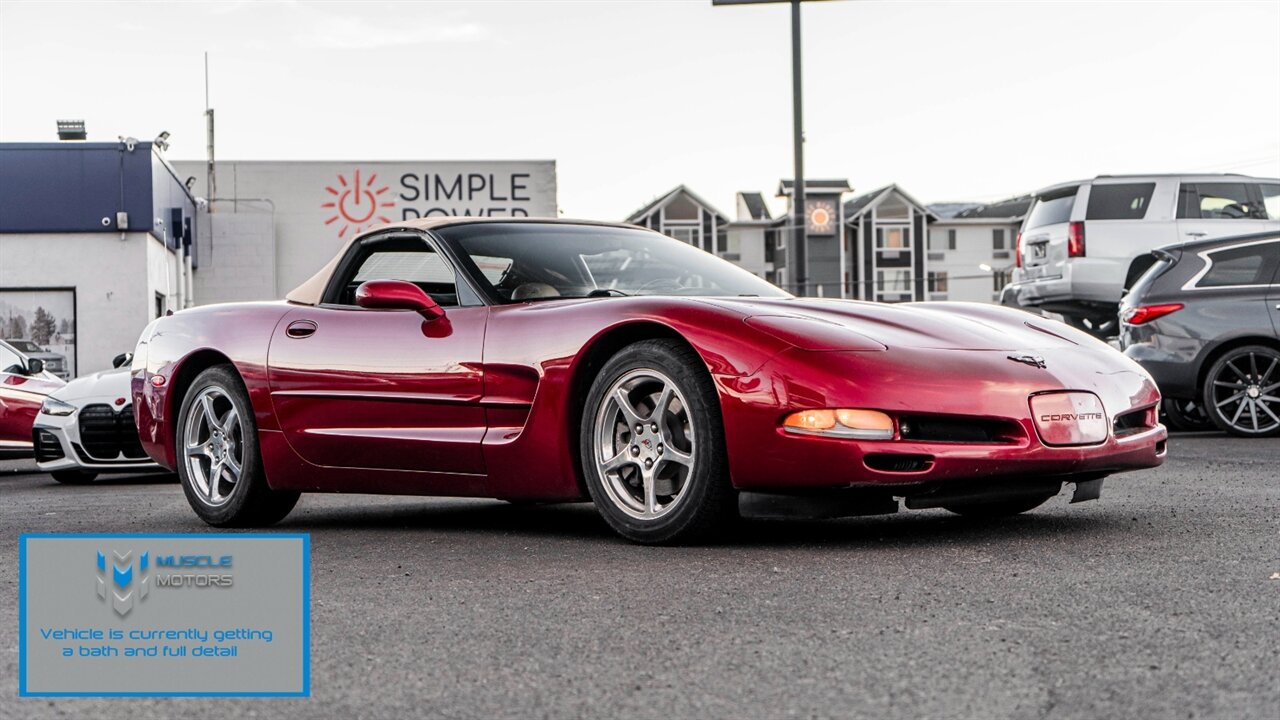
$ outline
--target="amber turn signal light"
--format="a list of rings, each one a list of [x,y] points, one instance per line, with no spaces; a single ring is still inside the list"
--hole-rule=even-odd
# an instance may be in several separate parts
[[[787,432],[857,439],[892,439],[894,434],[894,423],[890,416],[880,411],[861,409],[816,409],[800,411],[789,415],[784,419],[783,426]]]

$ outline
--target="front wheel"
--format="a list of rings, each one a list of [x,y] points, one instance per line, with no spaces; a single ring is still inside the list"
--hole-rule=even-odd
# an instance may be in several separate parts
[[[247,391],[232,366],[220,365],[209,368],[196,377],[183,400],[177,423],[178,470],[184,493],[196,514],[208,524],[219,527],[249,527],[270,525],[285,517],[297,502],[299,493],[274,491],[269,488],[262,464],[255,422]]]
[[[1204,406],[1214,424],[1224,431],[1237,436],[1254,438],[1280,435],[1280,351],[1267,346],[1251,345],[1232,349],[1216,360],[1206,375],[1204,391]]]
[[[1058,493],[1054,492],[1046,494],[1041,494],[987,501],[974,501],[944,505],[945,509],[953,513],[967,517],[991,519],[1010,516],[1027,512],[1038,507],[1046,502]]]
[[[614,530],[631,541],[650,544],[691,542],[707,538],[724,527],[736,515],[737,497],[729,481],[718,394],[698,354],[678,340],[645,340],[626,347],[608,361],[593,382],[583,414],[580,433],[581,464],[588,489],[599,512]]]

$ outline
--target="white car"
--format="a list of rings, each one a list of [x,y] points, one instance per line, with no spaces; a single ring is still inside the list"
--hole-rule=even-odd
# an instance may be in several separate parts
[[[127,366],[88,375],[74,380],[50,395],[43,402],[32,429],[36,460],[40,469],[51,474],[55,480],[68,484],[88,483],[99,473],[132,473],[164,470],[147,456],[140,443],[132,412],[130,385],[130,371]]]
[[[1132,285],[1154,261],[1150,250],[1177,242],[1280,231],[1280,180],[1216,174],[1194,175],[1099,176],[1095,179],[1058,184],[1039,191],[1018,235],[1014,276],[1002,296],[1003,303],[1060,314],[1071,324],[1102,337],[1116,334],[1118,305],[1124,290]]]

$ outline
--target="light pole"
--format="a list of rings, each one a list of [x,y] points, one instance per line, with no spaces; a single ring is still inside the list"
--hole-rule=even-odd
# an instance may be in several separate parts
[[[806,232],[803,139],[800,4],[809,0],[712,0],[713,6],[758,4],[788,2],[791,6],[792,76],[793,84],[793,131],[794,177],[792,217],[793,233],[792,249],[789,255],[787,265],[795,267],[794,282],[799,296],[807,295],[807,236]]]

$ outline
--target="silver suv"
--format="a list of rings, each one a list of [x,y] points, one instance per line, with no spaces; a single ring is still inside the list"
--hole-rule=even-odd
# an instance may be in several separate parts
[[[1013,279],[1002,295],[1005,303],[1060,314],[1071,324],[1102,337],[1116,335],[1118,305],[1123,293],[1154,262],[1151,249],[1177,242],[1280,230],[1280,180],[1218,174],[1105,176],[1051,186],[1039,191],[1017,238]]]

